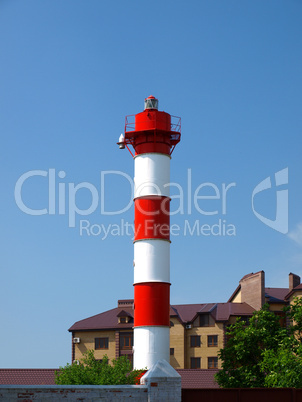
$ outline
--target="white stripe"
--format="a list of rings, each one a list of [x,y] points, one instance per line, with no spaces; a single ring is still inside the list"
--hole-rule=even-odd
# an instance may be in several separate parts
[[[134,243],[134,283],[153,282],[166,282],[170,283],[170,242],[161,240],[151,239],[153,240],[143,240]]]
[[[148,327],[142,327],[134,328],[134,350],[133,363],[134,369],[144,369],[146,366],[149,370],[159,359],[165,359],[169,364],[170,356],[170,342],[169,344],[170,328],[168,327],[150,326]]]
[[[135,186],[134,193],[134,198],[143,196],[154,195],[165,196],[169,197],[170,191],[169,192],[170,174],[170,158],[168,155],[152,153],[144,154],[135,157],[135,173],[134,182]]]

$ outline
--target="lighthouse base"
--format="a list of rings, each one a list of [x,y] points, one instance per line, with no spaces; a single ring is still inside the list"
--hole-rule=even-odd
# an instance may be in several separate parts
[[[172,366],[164,360],[160,360],[141,378],[140,383],[143,385],[147,385],[148,389],[148,401],[166,401],[181,402],[181,377]]]
[[[144,327],[134,327],[134,344],[133,365],[134,369],[149,369],[159,360],[165,359],[164,360],[169,363],[170,355],[170,344],[169,339],[170,335],[170,331],[169,327],[151,326],[146,326]]]

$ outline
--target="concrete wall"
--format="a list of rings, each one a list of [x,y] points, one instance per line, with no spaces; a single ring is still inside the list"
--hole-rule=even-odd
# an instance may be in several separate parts
[[[163,359],[156,362],[145,374],[141,379],[141,384],[147,385],[148,389],[148,402],[181,402],[181,377],[172,366]]]
[[[93,386],[75,385],[71,386],[63,385],[46,386],[42,385],[38,386],[14,385],[0,385],[0,400],[7,402],[13,402],[17,401],[24,402],[41,401],[45,402],[68,401],[90,401],[102,400],[115,402],[116,401],[125,401],[130,399],[135,402],[181,402],[181,376],[164,360],[159,360],[141,379],[141,385],[114,385]]]
[[[131,398],[131,401],[138,401],[143,402],[148,401],[148,387],[143,385],[135,386],[82,386],[78,385],[70,386],[57,385],[53,386],[44,386],[0,385],[0,399],[6,402],[21,401],[19,402],[44,401],[50,402],[63,401],[91,401],[100,399],[108,401],[122,401]]]

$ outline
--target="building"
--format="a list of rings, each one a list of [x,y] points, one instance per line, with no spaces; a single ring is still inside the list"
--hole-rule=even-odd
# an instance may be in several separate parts
[[[282,308],[291,302],[294,296],[302,295],[302,287],[299,276],[289,273],[289,288],[271,288],[265,287],[265,275],[264,270],[244,276],[240,281],[239,284],[229,299],[226,303],[218,303],[175,305],[170,305],[170,365],[176,369],[216,369],[221,367],[217,354],[220,349],[224,347],[226,339],[226,332],[227,326],[233,324],[239,316],[246,321],[250,318],[255,310],[259,310],[265,303],[269,303],[271,310],[280,317],[280,324],[285,325],[285,318]],[[79,360],[87,349],[94,349],[96,359],[101,359],[106,354],[110,360],[125,354],[132,361],[133,333],[133,300],[119,300],[116,308],[85,319],[77,322],[69,329],[72,335],[72,361]]]

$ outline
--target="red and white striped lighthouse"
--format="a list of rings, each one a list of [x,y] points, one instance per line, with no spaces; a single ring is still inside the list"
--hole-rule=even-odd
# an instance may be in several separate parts
[[[157,360],[164,359],[169,363],[170,351],[169,347],[170,307],[170,201],[169,192],[171,155],[181,136],[181,119],[162,111],[158,111],[158,100],[150,95],[145,101],[145,108],[143,112],[126,117],[125,133],[120,136],[119,143],[120,148],[127,148],[134,158],[135,166],[134,184],[135,224],[134,249],[134,368],[140,369],[146,367],[150,369]],[[135,151],[134,156],[129,146],[131,145]]]

